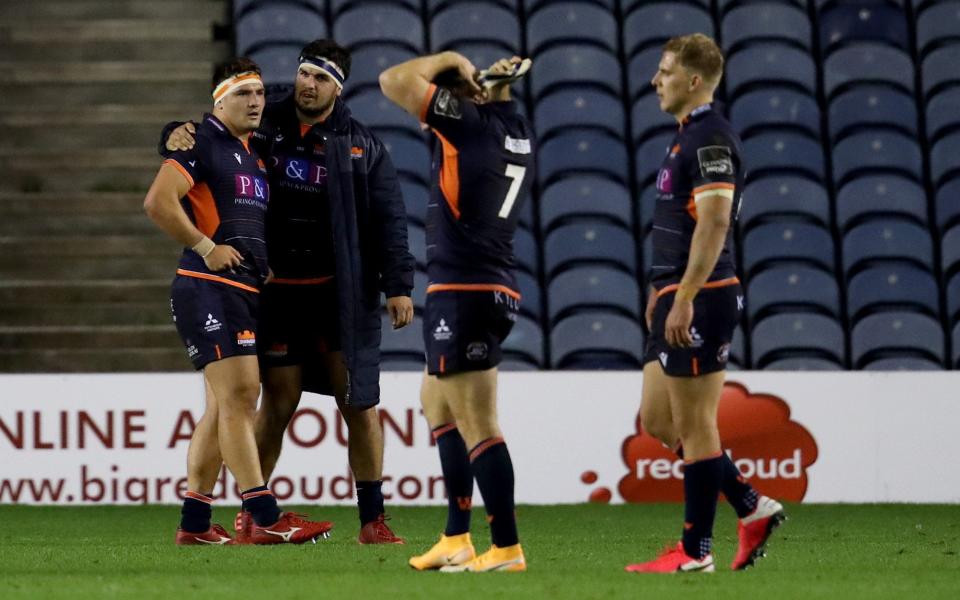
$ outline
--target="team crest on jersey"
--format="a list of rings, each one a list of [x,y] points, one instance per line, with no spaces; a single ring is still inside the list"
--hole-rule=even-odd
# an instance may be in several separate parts
[[[447,88],[439,88],[434,106],[434,112],[438,115],[454,119],[462,119],[462,114],[461,109],[460,100],[454,96]]]

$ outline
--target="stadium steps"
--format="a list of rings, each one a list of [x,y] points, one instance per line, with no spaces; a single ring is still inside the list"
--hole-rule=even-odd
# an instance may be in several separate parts
[[[0,349],[8,350],[17,349],[95,349],[160,348],[182,348],[182,344],[172,323],[162,325],[60,326],[0,326]]]
[[[156,234],[156,228],[143,212],[143,193],[75,193],[71,194],[47,193],[0,192],[0,237],[23,235],[91,235]]]
[[[105,348],[99,349],[73,348],[0,350],[0,372],[11,373],[52,373],[75,372],[101,373],[122,372],[158,372],[193,371],[192,367],[179,339],[177,345],[166,348]]]
[[[16,148],[0,147],[0,170],[7,175],[0,181],[0,192],[20,191],[25,192],[54,191],[68,193],[79,191],[87,192],[134,191],[144,194],[153,180],[162,162],[153,144],[149,147],[124,148],[108,147],[99,148],[94,152],[77,153],[56,147],[34,148]]]
[[[82,19],[146,19],[152,21],[159,19],[170,19],[171,15],[189,16],[190,20],[210,22],[226,20],[227,12],[227,2],[220,0],[164,0],[160,2],[153,0],[6,0],[0,4],[0,19],[6,22],[14,20],[38,19],[55,19],[59,20]]]

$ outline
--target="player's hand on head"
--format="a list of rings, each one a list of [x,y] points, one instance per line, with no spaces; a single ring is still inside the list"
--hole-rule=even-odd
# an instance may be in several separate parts
[[[478,95],[482,92],[482,88],[476,83],[477,70],[470,60],[461,54],[455,53],[456,61],[456,67],[460,76],[466,83],[469,88],[470,95]]]
[[[686,348],[691,346],[693,341],[690,332],[690,328],[693,321],[694,311],[692,302],[688,300],[675,300],[667,317],[665,325],[665,338],[668,344],[672,347],[681,347]]]
[[[221,271],[239,266],[242,261],[242,255],[231,245],[218,244],[214,248],[204,259],[206,266],[212,271]]]
[[[413,304],[411,298],[407,296],[394,296],[387,299],[386,304],[391,320],[392,328],[397,329],[405,327],[413,321],[414,311]]]
[[[195,125],[191,122],[187,122],[172,131],[168,137],[165,146],[168,151],[184,151],[192,149],[195,144],[195,137],[196,130]]]

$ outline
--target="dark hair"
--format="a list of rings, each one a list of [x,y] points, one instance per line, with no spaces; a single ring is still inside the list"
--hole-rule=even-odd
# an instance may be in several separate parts
[[[470,94],[471,88],[466,80],[460,74],[459,70],[455,68],[450,68],[436,74],[432,81],[437,86],[449,89],[453,94],[464,96]]]
[[[229,77],[237,74],[249,72],[254,72],[259,75],[261,74],[261,69],[255,62],[248,58],[244,57],[236,57],[225,61],[216,65],[214,69],[212,81],[212,89],[215,89],[217,85]]]
[[[302,49],[301,54],[313,57],[323,57],[335,63],[343,72],[345,80],[349,78],[351,67],[351,56],[350,51],[329,39],[319,39],[311,42]]]

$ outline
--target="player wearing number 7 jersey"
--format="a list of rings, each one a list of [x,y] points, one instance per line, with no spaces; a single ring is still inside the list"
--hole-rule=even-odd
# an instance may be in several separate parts
[[[411,558],[409,564],[417,570],[438,569],[445,571],[522,571],[527,568],[514,521],[514,470],[496,418],[497,366],[502,359],[501,344],[515,323],[520,300],[514,276],[513,237],[534,169],[535,140],[530,122],[520,114],[510,95],[510,85],[530,69],[531,61],[518,58],[503,59],[481,73],[461,54],[446,52],[397,64],[381,74],[380,84],[385,96],[428,125],[434,134],[433,183],[427,217],[428,284],[424,323],[427,366],[421,391],[422,408],[437,442],[448,495],[448,521],[440,541],[425,554]],[[470,540],[469,529],[474,477],[480,489],[491,526],[493,547],[477,557]]]

